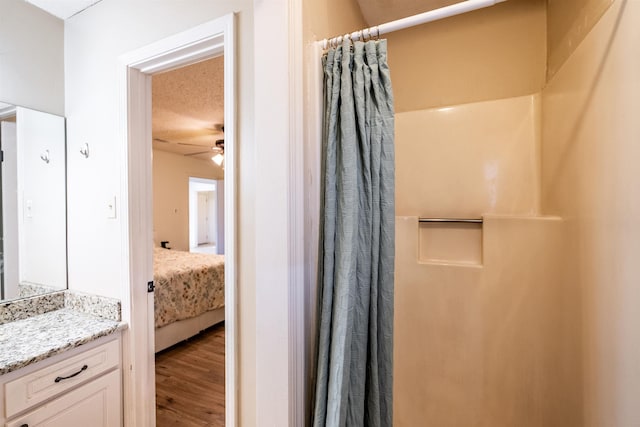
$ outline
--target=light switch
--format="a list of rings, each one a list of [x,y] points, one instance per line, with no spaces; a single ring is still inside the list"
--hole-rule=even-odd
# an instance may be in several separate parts
[[[116,210],[116,196],[114,196],[108,201],[107,208],[107,218],[110,219],[114,219],[117,217]]]
[[[31,200],[26,200],[25,203],[25,213],[27,218],[32,218],[33,216],[33,201]]]

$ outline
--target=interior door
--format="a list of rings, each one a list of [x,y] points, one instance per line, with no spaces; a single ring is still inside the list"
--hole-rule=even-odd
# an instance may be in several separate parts
[[[198,245],[206,244],[209,243],[209,239],[208,232],[209,228],[208,224],[209,208],[209,197],[207,192],[198,192],[198,220],[197,233],[198,237],[197,241]]]

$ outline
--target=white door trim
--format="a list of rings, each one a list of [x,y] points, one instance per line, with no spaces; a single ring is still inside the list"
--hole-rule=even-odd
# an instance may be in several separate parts
[[[309,309],[305,304],[305,269],[312,269],[313,264],[305,264],[305,239],[304,228],[306,220],[304,198],[306,187],[304,165],[304,126],[304,69],[303,28],[303,6],[301,0],[290,0],[288,5],[289,43],[289,117],[289,206],[290,214],[289,237],[289,263],[291,271],[289,279],[289,363],[289,426],[302,426],[306,424],[309,398],[306,372],[309,368],[306,358],[306,336],[314,336],[313,331],[305,328],[305,311]]]
[[[146,284],[153,279],[152,254],[152,175],[151,112],[151,74],[176,68],[208,58],[224,54],[225,181],[224,190],[227,201],[225,205],[225,312],[226,426],[236,427],[237,413],[237,352],[236,271],[237,266],[236,247],[236,171],[235,148],[236,144],[235,41],[235,16],[229,14],[128,53],[119,58],[118,75],[119,116],[118,123],[123,168],[121,172],[122,252],[123,289],[121,297],[124,320],[128,322],[129,327],[124,336],[123,354],[124,378],[124,426],[155,426],[155,388],[153,294],[147,294]]]
[[[302,0],[253,1],[254,96],[254,112],[253,123],[256,133],[256,169],[255,208],[256,334],[256,425],[290,426],[305,426],[306,382],[304,308],[304,209],[303,129],[302,120],[304,112],[302,59]]]

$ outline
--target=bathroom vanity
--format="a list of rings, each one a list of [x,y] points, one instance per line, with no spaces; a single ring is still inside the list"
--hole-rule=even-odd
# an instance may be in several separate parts
[[[38,306],[25,316],[25,307],[19,307],[19,319],[0,324],[0,426],[12,427],[59,426],[94,426],[115,427],[122,426],[122,406],[121,333],[125,326],[119,320],[106,318],[95,305],[81,303],[68,291],[53,295],[34,298]],[[6,316],[6,306],[0,306],[0,320]],[[38,313],[46,298],[44,313]],[[55,301],[56,297],[64,302],[60,305]]]
[[[121,322],[120,301],[67,290],[66,142],[64,117],[0,102],[0,146],[3,156],[0,178],[0,304],[0,427],[76,427],[122,427],[121,332],[124,326]]]

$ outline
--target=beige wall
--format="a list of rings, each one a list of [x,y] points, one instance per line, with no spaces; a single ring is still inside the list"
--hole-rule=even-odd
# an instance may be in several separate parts
[[[558,70],[602,16],[608,7],[612,4],[614,0],[549,0],[547,18],[548,77],[550,80]]]
[[[559,218],[487,216],[483,228],[483,266],[473,266],[450,263],[424,263],[417,259],[416,248],[420,244],[417,217],[396,217],[396,292],[394,362],[394,426],[405,427],[427,424],[442,427],[472,426],[481,427],[513,426],[524,427],[581,427],[570,415],[577,412],[569,378],[573,361],[559,359],[562,347],[568,345],[562,334],[562,290],[557,279],[562,262],[562,222]]]
[[[319,40],[332,37],[354,31],[363,28],[366,24],[363,18],[356,0],[309,0],[304,2],[303,19],[303,23],[305,39],[305,44],[311,43],[315,40]]]
[[[572,302],[563,275],[563,222],[558,218],[540,217],[540,96],[531,95],[396,114],[396,210],[397,214],[394,385],[394,426],[413,426],[426,419],[437,426],[580,426],[579,364],[575,364],[580,342],[575,333],[580,306]],[[434,226],[418,225],[416,217],[485,218],[482,227],[453,225]]]
[[[640,250],[640,194],[638,183],[638,160],[640,156],[640,121],[636,118],[640,107],[640,56],[636,55],[640,33],[640,0],[615,2],[558,71],[543,92],[543,210],[566,218],[569,248],[564,256],[571,280],[568,285],[574,290],[571,302],[582,305],[581,334],[584,355],[581,361],[584,371],[584,427],[621,426],[640,426],[640,407],[637,403],[640,387],[640,318],[638,313],[640,265],[636,260]]]
[[[475,218],[487,213],[531,215],[539,213],[539,148],[540,108],[538,96],[526,96],[400,113],[396,113],[396,215]]]
[[[394,425],[411,426],[426,420],[437,426],[581,426],[580,359],[581,340],[575,334],[580,313],[562,267],[564,221],[540,216],[541,108],[539,93],[546,82],[546,1],[510,1],[494,7],[389,35],[389,58],[396,104],[396,209],[397,215]],[[439,226],[417,226],[416,216],[451,217],[485,217],[483,227]]]
[[[544,0],[511,0],[492,7],[393,33],[387,35],[389,48],[389,64],[392,78],[396,112],[402,112],[486,100],[533,94],[541,90],[545,81],[546,53],[546,9]]]
[[[153,150],[153,195],[154,227],[154,242],[159,246],[161,241],[169,241],[171,248],[178,250],[189,251],[189,177],[205,178],[218,180],[224,178],[223,170],[216,166],[213,162],[158,150]]]
[[[5,102],[59,115],[64,115],[64,27],[63,21],[22,0],[3,0],[0,4],[0,102]]]
[[[384,23],[429,11],[451,5],[459,2],[459,0],[365,0],[358,0],[363,14],[368,26],[380,25]]]

